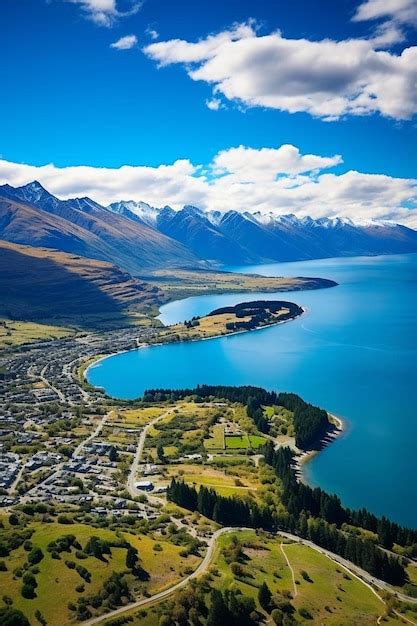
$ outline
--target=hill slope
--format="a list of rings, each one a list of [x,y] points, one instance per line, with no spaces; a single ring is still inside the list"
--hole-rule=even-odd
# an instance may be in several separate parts
[[[112,264],[106,262],[88,259],[71,254],[40,248],[34,248],[0,241],[0,283],[2,287],[2,298],[0,302],[0,316],[22,320],[43,320],[66,321],[70,320],[82,327],[95,327],[98,321],[108,318],[117,318],[119,322],[129,322],[130,313],[145,312],[155,305],[162,301],[162,293],[158,288],[132,277]]]
[[[171,239],[152,227],[117,214],[101,206],[88,198],[81,198],[63,201],[48,193],[37,181],[16,189],[6,184],[0,188],[0,238],[12,242],[35,246],[53,247],[66,252],[72,252],[89,257],[113,262],[133,274],[139,274],[144,268],[167,267],[195,267],[199,260],[179,242]]]

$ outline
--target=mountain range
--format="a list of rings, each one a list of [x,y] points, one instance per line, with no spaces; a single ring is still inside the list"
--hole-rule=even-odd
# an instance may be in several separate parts
[[[280,215],[273,213],[226,211],[204,211],[196,207],[187,205],[177,212],[168,206],[159,209],[142,202],[122,201],[108,205],[108,209],[131,220],[140,222],[180,242],[198,258],[217,263],[236,264],[305,260],[330,257],[417,252],[417,232],[405,226],[387,221],[368,220],[357,223],[349,219],[339,217],[314,219],[310,217],[299,218],[292,214]]]
[[[207,211],[188,205],[177,211],[168,206],[156,208],[142,202],[122,201],[103,206],[88,197],[60,200],[35,181],[20,187],[0,186],[0,239],[19,244],[48,248],[110,262],[137,276],[158,268],[201,268],[225,264],[236,265],[255,263],[303,260],[331,257],[417,252],[417,231],[402,225],[389,222],[368,221],[360,223],[341,218],[299,218],[291,214],[283,215],[230,211]]]

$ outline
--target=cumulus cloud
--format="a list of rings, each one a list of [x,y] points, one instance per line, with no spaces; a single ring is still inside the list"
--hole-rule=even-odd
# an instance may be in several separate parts
[[[127,50],[132,48],[136,46],[138,41],[136,35],[129,35],[122,37],[115,42],[111,44],[110,43],[110,47],[118,50]]]
[[[258,149],[242,146],[219,152],[208,166],[204,167],[185,159],[157,167],[125,165],[119,168],[98,168],[87,166],[76,166],[59,168],[52,164],[35,166],[0,160],[0,184],[23,185],[37,178],[48,190],[62,198],[88,195],[104,205],[122,199],[144,200],[155,206],[171,205],[177,210],[185,204],[193,204],[204,209],[273,212],[278,214],[293,213],[299,216],[311,215],[312,217],[339,216],[355,219],[371,218],[390,219],[417,226],[417,179],[403,179],[377,174],[366,174],[351,170],[341,173],[330,170],[343,162],[339,155],[329,156],[302,154],[295,146],[283,145],[277,148],[264,148]]]
[[[399,120],[410,119],[417,111],[417,47],[407,47],[399,55],[378,49],[371,40],[355,39],[340,41],[329,40],[313,41],[306,39],[287,39],[278,32],[260,36],[253,23],[236,25],[231,29],[195,42],[177,39],[152,43],[144,48],[144,53],[161,67],[172,64],[181,64],[193,81],[203,81],[211,85],[215,94],[221,94],[229,100],[239,102],[250,107],[260,106],[291,112],[304,112],[328,120],[335,120],[345,115],[364,115],[374,113]],[[380,32],[387,38],[394,35]]]
[[[127,10],[121,10],[118,5],[118,0],[65,0],[68,2],[79,5],[85,17],[99,26],[110,27],[114,25],[120,18],[128,17],[137,13],[141,6],[141,2],[136,2],[130,0],[126,9]]]
[[[342,162],[342,158],[339,154],[331,157],[323,157],[311,154],[301,155],[299,149],[292,145],[285,144],[277,148],[267,148],[255,149],[242,146],[221,151],[213,158],[212,167],[215,174],[225,174],[243,182],[252,182],[268,180],[275,180],[279,175],[284,174],[294,175],[309,172],[315,172],[338,165]]]

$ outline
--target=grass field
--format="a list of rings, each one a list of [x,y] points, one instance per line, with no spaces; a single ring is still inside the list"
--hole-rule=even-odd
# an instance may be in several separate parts
[[[167,407],[160,407],[155,406],[136,409],[131,409],[114,412],[109,420],[109,424],[127,428],[136,427],[142,427],[148,424],[149,422],[158,417],[167,411]]]
[[[76,334],[76,330],[66,327],[22,321],[13,321],[0,319],[0,350],[7,348],[37,341],[44,341],[54,339],[58,339]]]
[[[297,584],[297,594],[293,602],[296,608],[306,607],[315,617],[315,624],[328,624],[333,626],[352,625],[356,624],[360,625],[375,624],[377,619],[384,611],[384,605],[365,585],[325,556],[310,548],[299,544],[290,544],[285,546],[285,552],[294,571]],[[304,580],[301,571],[306,571],[312,582]]]
[[[226,449],[244,449],[242,450],[252,449],[256,450],[265,443],[266,439],[262,436],[245,434],[241,436],[225,436],[225,443]]]
[[[298,622],[330,626],[368,626],[376,624],[377,619],[384,611],[384,605],[362,582],[350,576],[345,576],[345,572],[325,556],[306,546],[299,544],[284,544],[284,549],[295,575],[297,595],[295,595],[292,575],[281,548],[281,540],[261,538],[251,531],[235,533],[243,547],[242,574],[238,577],[232,573],[230,566],[226,561],[227,551],[231,544],[231,535],[225,535],[219,539],[214,566],[218,571],[218,575],[214,577],[212,584],[223,590],[236,586],[256,600],[259,586],[265,580],[272,593],[290,593],[292,597],[291,602],[297,611],[294,615]],[[303,620],[298,610],[305,607],[314,619]],[[311,580],[307,582],[300,573],[304,570]],[[393,619],[390,624],[400,623]]]
[[[74,524],[67,526],[56,523],[45,524],[35,523],[32,526],[35,531],[31,539],[33,545],[42,548],[44,559],[38,564],[39,572],[36,576],[38,586],[36,590],[37,597],[33,599],[26,599],[21,596],[22,579],[14,575],[13,571],[23,565],[27,557],[25,550],[21,547],[11,552],[10,556],[3,559],[7,567],[7,572],[0,572],[0,586],[3,594],[12,597],[15,607],[23,611],[32,624],[38,623],[34,616],[36,609],[41,611],[49,626],[62,626],[71,623],[71,612],[68,608],[68,602],[75,602],[81,594],[76,591],[77,585],[85,584],[85,594],[90,595],[98,592],[107,578],[114,572],[125,572],[126,548],[112,548],[112,554],[107,563],[90,556],[79,561],[75,556],[74,550],[62,553],[60,560],[53,559],[46,549],[49,542],[67,534],[74,534],[84,548],[88,538],[94,535],[104,540],[117,540],[116,534],[112,530],[94,528],[83,524]],[[199,560],[196,556],[180,557],[181,547],[176,546],[158,537],[157,541],[148,536],[123,533],[123,537],[138,549],[142,567],[150,574],[150,581],[142,584],[148,593],[155,593],[174,583],[184,575],[184,568],[195,568]],[[87,568],[91,574],[91,583],[85,583],[74,569],[70,569],[64,564],[69,558]],[[156,552],[153,548],[158,542],[161,549]]]
[[[224,471],[208,466],[181,464],[167,468],[167,473],[169,477],[179,477],[189,484],[193,484],[198,487],[203,486],[214,489],[219,494],[225,496],[254,494],[260,486],[256,474],[253,473],[253,469],[240,467],[234,468],[229,472]]]
[[[215,450],[222,450],[225,448],[224,425],[222,424],[217,424],[212,427],[211,434],[210,438],[204,440],[204,446],[208,451]]]

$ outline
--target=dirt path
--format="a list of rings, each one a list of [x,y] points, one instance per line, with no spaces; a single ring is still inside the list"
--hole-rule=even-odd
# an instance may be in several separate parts
[[[295,572],[284,549],[284,543],[282,542],[281,541],[280,548],[283,554],[288,567],[290,569],[293,583],[294,594],[294,598],[298,595],[298,591],[295,579]]]

